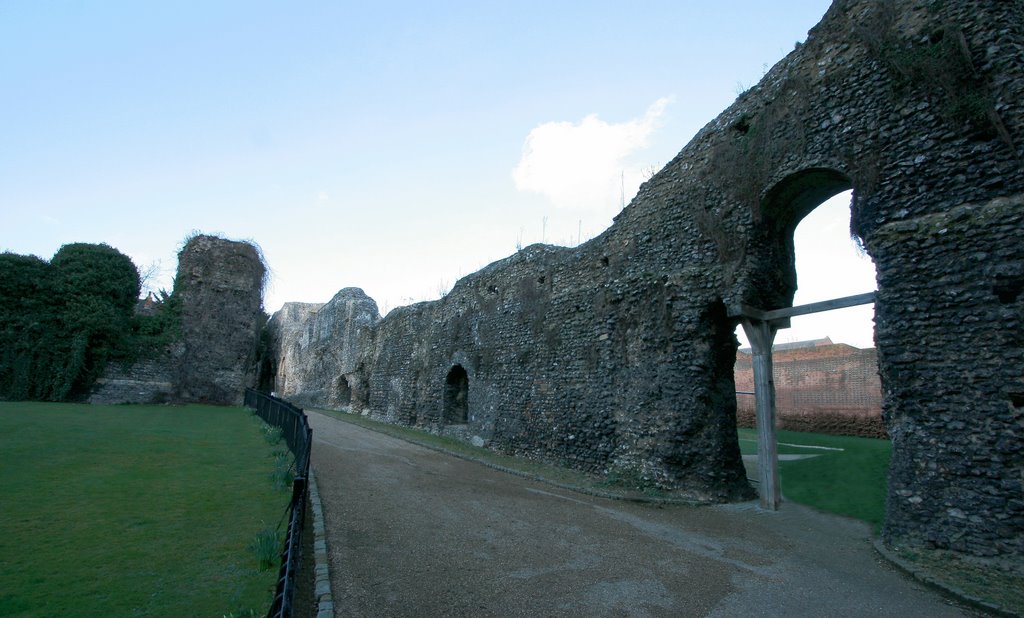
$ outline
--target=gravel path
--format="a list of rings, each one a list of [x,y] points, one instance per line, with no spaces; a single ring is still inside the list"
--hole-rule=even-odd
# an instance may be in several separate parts
[[[335,616],[376,616],[870,616],[931,617],[977,615],[928,590],[892,568],[873,552],[866,525],[786,503],[779,512],[763,512],[752,503],[712,507],[656,506],[590,497],[520,478],[312,412],[307,413],[314,432],[313,461],[325,514]]]

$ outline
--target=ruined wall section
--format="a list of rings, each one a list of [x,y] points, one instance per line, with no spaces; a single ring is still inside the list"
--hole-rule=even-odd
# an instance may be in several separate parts
[[[154,404],[170,402],[173,398],[175,368],[177,364],[173,347],[153,359],[139,360],[127,367],[115,362],[109,364],[87,399],[90,404],[108,405],[121,404]]]
[[[277,353],[275,383],[275,391],[299,405],[316,407],[341,408],[351,405],[352,389],[349,376],[357,369],[359,352],[370,329],[381,318],[376,303],[359,288],[344,288],[327,303],[287,303],[271,318],[269,329],[274,341],[272,347]]]
[[[677,273],[672,277],[643,273],[630,280],[619,280],[602,243],[590,243],[575,250],[533,245],[460,281],[443,300],[396,309],[375,328],[372,347],[362,356],[370,393],[359,409],[386,421],[414,425],[484,443],[494,449],[622,479],[640,485],[686,490],[699,499],[718,501],[750,496],[735,438],[734,414],[719,415],[719,404],[735,412],[731,378],[716,384],[712,363],[731,364],[733,356],[708,359],[709,347],[691,345],[717,328],[721,337],[732,340],[721,302],[695,291],[705,286],[703,269]],[[465,369],[469,380],[469,413],[466,425],[445,422],[444,393],[446,375],[457,364]]]
[[[376,327],[359,371],[367,411],[397,422],[429,425],[443,416],[441,389],[453,364],[465,367],[469,382],[469,433],[501,449],[712,496],[740,496],[733,373],[736,319],[727,314],[742,302],[765,310],[790,306],[796,286],[791,232],[805,215],[833,194],[854,188],[851,223],[878,267],[877,340],[887,422],[895,445],[885,535],[889,543],[925,544],[1011,560],[1024,554],[1024,520],[1020,515],[1020,461],[1010,454],[1024,451],[1020,426],[1020,341],[994,318],[1019,322],[1022,269],[1019,215],[1023,191],[1024,79],[1022,3],[991,0],[956,2],[849,0],[836,2],[808,39],[696,136],[679,155],[645,185],[604,235],[574,250],[529,249],[465,279],[443,300],[394,311]],[[953,217],[969,204],[992,214],[993,234]],[[959,297],[976,289],[970,300],[991,321],[968,322],[950,299]],[[989,368],[989,353],[1006,363],[986,376],[971,372],[971,362]],[[913,351],[926,341],[931,361]],[[988,480],[980,484],[974,461]]]
[[[870,239],[876,257],[881,296],[876,311],[876,334],[884,376],[885,417],[893,443],[885,538],[895,544],[912,544],[1010,560],[1014,569],[1024,570],[1018,558],[1024,554],[1024,400],[1024,220],[1024,196],[1018,195],[977,204],[966,204],[941,213],[890,223]]]
[[[245,388],[256,384],[256,356],[259,334],[263,325],[262,292],[266,270],[258,250],[251,244],[203,235],[190,239],[179,254],[179,264],[174,294],[179,297],[181,305],[181,354],[174,374],[174,399],[183,402],[197,402],[230,405],[241,405]]]
[[[606,243],[623,248],[618,260],[628,274],[642,268],[668,273],[685,261],[679,250],[703,245],[717,253],[720,298],[731,308],[743,302],[766,310],[790,305],[796,285],[791,240],[796,223],[826,197],[853,187],[852,225],[878,266],[878,344],[888,426],[895,445],[885,537],[890,544],[926,545],[1011,560],[1024,547],[1024,520],[1021,516],[1019,461],[1005,454],[1024,450],[1013,392],[1020,384],[1019,344],[993,323],[968,322],[947,299],[959,296],[967,283],[987,290],[988,313],[1020,315],[1016,304],[1002,305],[993,289],[1011,290],[1022,280],[1022,229],[1017,219],[1006,219],[996,227],[1007,231],[972,235],[970,225],[929,226],[933,218],[945,220],[969,205],[1018,204],[1023,189],[1024,115],[1014,103],[1024,85],[1021,59],[1021,3],[973,2],[939,4],[846,2],[835,4],[807,41],[698,135],[684,151],[645,186],[607,234]],[[988,360],[975,358],[984,349],[1007,360],[985,380],[964,366],[989,367]],[[903,307],[927,317],[910,329],[888,323]],[[925,379],[907,381],[904,361],[930,368]],[[914,233],[927,247],[905,241]],[[894,14],[878,16],[889,5]],[[978,484],[979,473],[992,481]]]
[[[443,399],[441,395],[447,373],[457,364],[467,371],[470,383],[470,423],[473,434],[490,441],[495,433],[494,420],[502,414],[501,403],[516,405],[524,403],[530,390],[529,369],[538,362],[534,355],[549,353],[536,341],[545,327],[556,328],[554,320],[548,325],[544,318],[551,290],[550,267],[558,261],[564,250],[536,244],[459,281],[443,300],[400,308],[391,312],[375,331],[373,347],[364,357],[371,386],[368,407],[383,418],[430,427],[439,425],[443,418]]]
[[[325,303],[288,302],[272,315],[267,325],[274,357],[271,363],[271,372],[273,376],[273,390],[279,397],[293,397],[303,392],[303,379],[308,362],[305,357],[309,342],[307,322]]]

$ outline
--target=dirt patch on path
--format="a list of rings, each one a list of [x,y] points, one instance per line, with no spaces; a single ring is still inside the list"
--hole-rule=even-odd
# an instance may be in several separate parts
[[[872,551],[867,525],[788,504],[775,513],[761,511],[752,503],[707,507],[638,504],[587,496],[507,474],[309,411],[314,433],[313,459],[325,511],[336,616],[760,616],[777,615],[930,617],[976,615],[916,583],[892,568]]]

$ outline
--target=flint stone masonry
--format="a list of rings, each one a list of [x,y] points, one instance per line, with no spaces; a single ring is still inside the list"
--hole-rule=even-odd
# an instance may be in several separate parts
[[[376,303],[358,288],[346,288],[337,293],[328,303],[287,303],[271,318],[268,327],[272,340],[272,349],[277,351],[274,366],[276,378],[275,389],[280,396],[287,398],[298,405],[315,405],[339,408],[351,404],[353,388],[358,391],[359,385],[348,383],[359,365],[358,353],[364,336],[380,318]]]
[[[169,351],[153,359],[141,360],[127,367],[115,362],[110,365],[96,384],[88,399],[90,404],[149,404],[166,403],[172,400],[174,389],[173,379],[174,355]]]
[[[230,405],[241,405],[245,388],[256,384],[256,360],[258,337],[263,324],[262,295],[265,268],[258,250],[251,244],[202,235],[191,238],[179,255],[179,264],[174,293],[180,297],[182,331],[181,356],[174,368],[174,401]]]
[[[108,365],[89,397],[89,403],[100,404],[203,403],[241,405],[244,388],[256,385],[256,360],[258,339],[264,318],[262,307],[262,288],[265,269],[258,250],[251,244],[202,235],[191,239],[180,253],[174,294],[181,300],[182,339],[163,350],[158,350],[128,366],[116,362]],[[153,312],[152,302],[148,299],[137,306],[139,313]]]
[[[395,423],[415,425],[485,443],[491,448],[659,487],[682,490],[711,501],[751,497],[737,448],[733,368],[737,346],[727,308],[743,303],[766,310],[790,306],[796,286],[791,235],[799,220],[828,197],[852,187],[851,227],[877,265],[876,335],[885,422],[894,445],[883,539],[891,546],[946,548],[1024,573],[1024,410],[1022,324],[1024,276],[1024,152],[1024,3],[999,0],[950,2],[851,0],[835,2],[807,39],[698,134],[674,160],[648,182],[604,234],[574,249],[533,245],[462,280],[440,301],[397,309],[361,334],[354,371],[347,374],[353,410]],[[466,423],[445,422],[446,378],[457,364],[468,376]]]

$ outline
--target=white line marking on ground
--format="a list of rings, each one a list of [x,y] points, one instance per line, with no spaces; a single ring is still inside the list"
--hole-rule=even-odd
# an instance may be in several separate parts
[[[778,445],[809,449],[825,450],[832,451],[845,451],[845,448],[829,447],[810,445],[806,445],[790,443],[777,442]],[[758,441],[754,439],[739,438],[739,441],[756,443]]]

